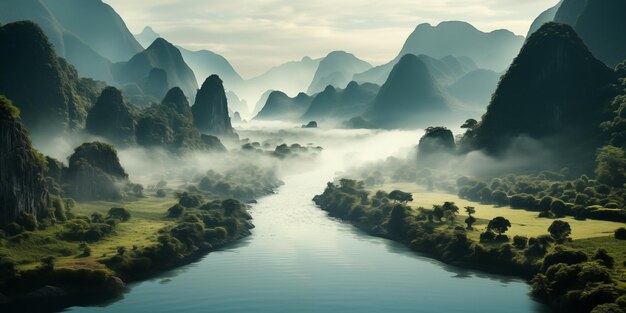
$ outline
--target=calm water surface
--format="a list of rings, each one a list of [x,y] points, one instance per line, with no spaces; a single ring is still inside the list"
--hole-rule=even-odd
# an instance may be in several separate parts
[[[120,300],[103,307],[71,308],[70,312],[256,312],[355,312],[364,313],[417,312],[509,312],[544,312],[543,307],[530,299],[528,285],[521,280],[466,271],[418,255],[398,244],[382,239],[369,237],[349,225],[330,218],[312,203],[312,197],[321,192],[336,173],[366,154],[377,159],[397,150],[398,145],[389,139],[398,134],[382,134],[350,144],[336,145],[330,143],[318,162],[314,162],[283,178],[285,184],[275,194],[263,198],[250,210],[256,226],[251,236],[224,250],[211,253],[198,262],[173,270],[153,279],[130,285],[130,290]],[[405,139],[416,138],[414,133],[403,133]]]

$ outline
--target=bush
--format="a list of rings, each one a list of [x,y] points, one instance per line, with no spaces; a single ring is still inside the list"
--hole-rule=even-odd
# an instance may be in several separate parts
[[[622,227],[615,230],[614,235],[615,239],[622,240],[626,240],[626,228]]]
[[[203,201],[202,196],[201,196],[197,194],[192,194],[185,192],[182,193],[178,195],[179,199],[179,204],[186,208],[190,208],[197,207],[201,205]]]
[[[596,252],[593,258],[593,259],[597,261],[608,268],[613,268],[614,264],[614,258],[609,255],[605,249],[599,248]]]
[[[38,223],[34,215],[32,214],[22,212],[18,217],[16,221],[19,225],[23,227],[24,230],[31,231],[35,231],[38,227]]]
[[[483,242],[492,241],[496,238],[496,234],[493,232],[488,230],[480,234],[480,241]]]
[[[528,238],[523,236],[521,236],[517,235],[513,237],[513,246],[521,250],[526,248],[528,244]]]
[[[217,227],[213,228],[210,228],[205,230],[204,235],[204,239],[208,241],[218,240],[222,240],[226,238],[228,234],[226,229],[223,227]]]
[[[166,197],[167,195],[166,191],[163,189],[158,189],[156,192],[156,196],[162,198],[162,197]]]
[[[556,216],[559,217],[565,216],[567,212],[567,207],[564,201],[563,201],[559,199],[554,199],[551,204],[550,207],[551,212]]]
[[[112,218],[116,218],[122,221],[128,221],[131,217],[131,215],[130,211],[124,208],[111,208],[108,212],[108,217]]]
[[[23,231],[23,227],[18,224],[14,222],[7,224],[4,229],[7,235],[10,236],[14,236],[22,233]]]
[[[552,265],[560,263],[571,265],[586,262],[588,259],[587,255],[582,251],[565,249],[557,246],[557,249],[553,252],[546,255],[543,262],[543,267],[544,269],[548,268]]]
[[[172,218],[178,218],[183,215],[185,211],[185,207],[179,204],[175,204],[175,205],[169,208],[168,211],[167,217]]]

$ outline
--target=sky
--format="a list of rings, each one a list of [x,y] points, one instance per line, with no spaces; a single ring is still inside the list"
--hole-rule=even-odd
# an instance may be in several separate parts
[[[453,20],[467,21],[482,31],[490,31],[503,28],[524,36],[534,18],[546,9],[556,4],[558,0],[333,0],[154,0],[148,1],[104,0],[122,16],[132,33],[139,33],[146,26],[150,26],[166,40],[192,50],[207,49],[224,56],[245,79],[261,74],[272,67],[288,61],[298,60],[305,56],[322,57],[334,50],[342,50],[350,52],[374,65],[385,64],[397,55],[406,39],[419,23],[437,24],[442,21]]]

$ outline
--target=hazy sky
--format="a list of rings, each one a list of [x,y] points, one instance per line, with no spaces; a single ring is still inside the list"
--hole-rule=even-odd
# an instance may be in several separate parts
[[[558,0],[330,0],[256,0],[252,1],[234,0],[158,0],[142,1],[120,0],[104,0],[120,14],[132,32],[137,34],[148,24],[170,42],[192,49],[208,49],[225,56],[242,76],[246,78],[262,73],[271,67],[292,60],[298,60],[304,56],[321,57],[334,50],[346,50],[375,65],[385,63],[397,55],[406,38],[419,23],[427,22],[433,24],[448,20],[461,20],[469,22],[483,31],[505,28],[521,35],[525,35],[533,19],[544,10],[556,4]]]

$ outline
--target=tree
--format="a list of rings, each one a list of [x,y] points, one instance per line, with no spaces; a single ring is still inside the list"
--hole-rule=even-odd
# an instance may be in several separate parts
[[[403,203],[407,203],[408,202],[413,201],[412,194],[398,190],[393,190],[390,194],[389,192],[388,198],[395,201]]]
[[[511,224],[509,220],[504,218],[504,217],[499,216],[491,220],[488,224],[487,229],[495,232],[499,235],[501,235],[507,231],[511,226]]]
[[[465,210],[468,215],[468,216],[472,216],[476,212],[475,207],[469,206],[467,206],[463,208],[465,209]]]
[[[475,129],[478,124],[477,120],[473,119],[469,119],[465,121],[465,123],[460,127],[462,128],[470,130],[470,131]]]
[[[473,229],[472,225],[476,222],[476,218],[470,215],[469,217],[465,219],[465,223],[467,224],[467,228],[468,230],[472,230]]]
[[[596,251],[594,256],[593,259],[596,260],[608,268],[613,268],[614,264],[615,261],[613,257],[609,255],[605,249],[601,248]]]
[[[445,212],[442,207],[443,206],[437,205],[433,205],[433,215],[435,219],[435,220],[440,221],[443,217]]]
[[[596,160],[596,167],[595,171],[598,181],[616,187],[622,187],[626,181],[626,158],[625,151],[621,148],[609,145],[603,147],[598,150]]]
[[[553,214],[558,217],[561,217],[566,215],[567,207],[564,201],[563,201],[559,199],[554,199],[551,204],[550,208]]]
[[[626,228],[622,227],[615,230],[614,235],[615,239],[622,240],[626,240]]]
[[[568,239],[571,233],[571,228],[568,222],[565,222],[560,220],[556,220],[549,226],[548,230],[552,238],[558,243],[562,243],[567,239]]]

